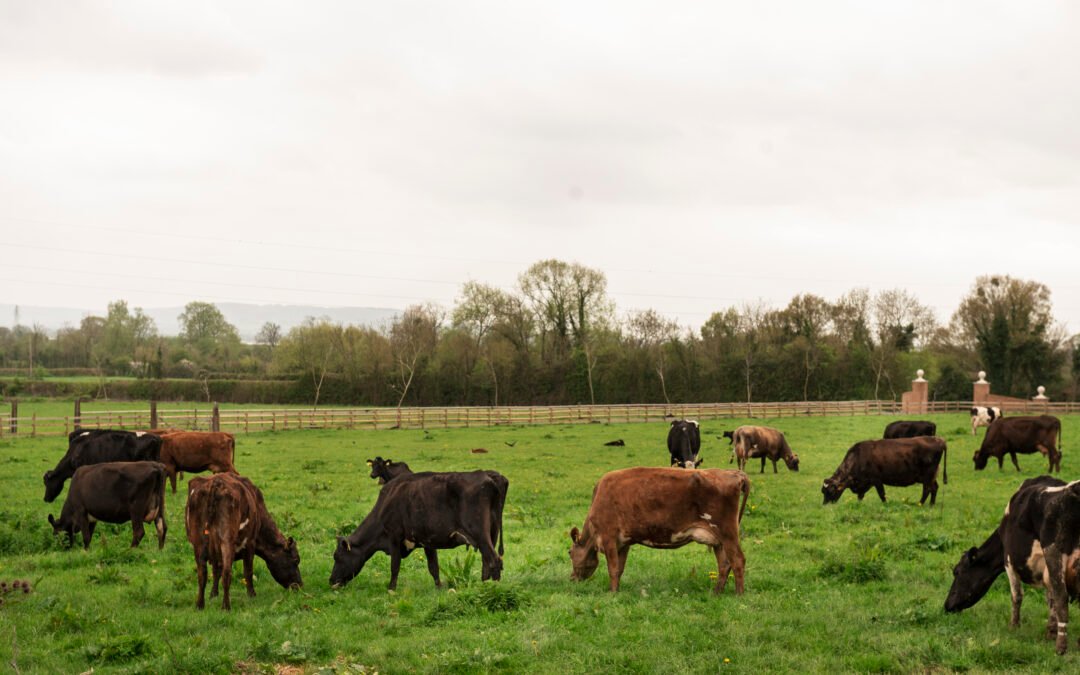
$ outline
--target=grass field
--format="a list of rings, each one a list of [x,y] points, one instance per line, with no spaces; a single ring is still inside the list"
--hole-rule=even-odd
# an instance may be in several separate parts
[[[0,441],[0,580],[29,579],[33,593],[8,595],[0,608],[0,663],[23,672],[278,672],[290,666],[306,672],[742,672],[1077,671],[1080,649],[1058,658],[1042,634],[1047,609],[1041,590],[1027,593],[1020,629],[1008,630],[1009,592],[1004,574],[981,603],[955,616],[942,610],[954,563],[965,548],[981,543],[996,526],[1008,498],[1023,479],[1045,472],[1041,457],[1021,456],[1022,470],[974,472],[971,457],[976,445],[965,415],[934,417],[949,446],[949,478],[934,508],[917,506],[920,487],[886,489],[890,502],[881,504],[872,490],[861,504],[848,492],[837,505],[822,506],[820,487],[854,441],[879,436],[888,418],[868,417],[777,420],[802,460],[799,474],[749,466],[752,488],[741,540],[747,558],[746,595],[710,595],[714,556],[700,544],[667,551],[633,547],[619,594],[608,593],[605,565],[588,582],[571,583],[567,531],[582,524],[596,480],[607,471],[628,466],[666,464],[666,424],[364,432],[305,431],[238,436],[236,465],[262,489],[281,530],[298,540],[305,586],[299,593],[280,589],[257,560],[255,599],[234,587],[232,613],[221,612],[219,597],[197,612],[194,561],[183,527],[184,494],[168,495],[169,540],[159,552],[151,535],[130,551],[130,526],[101,526],[89,551],[65,550],[53,536],[45,516],[59,513],[61,502],[44,504],[41,476],[65,451],[59,438]],[[339,591],[328,588],[335,535],[349,533],[374,503],[379,487],[367,477],[366,459],[377,455],[408,462],[416,470],[497,469],[511,480],[505,517],[506,557],[502,582],[480,584],[478,557],[458,548],[440,555],[444,576],[456,589],[436,591],[419,552],[404,560],[397,593],[387,593],[388,557],[378,553],[355,580]],[[715,437],[745,420],[703,423],[703,454],[707,466],[728,468],[728,448]],[[1064,418],[1063,479],[1080,474],[1080,418]],[[604,442],[620,438],[626,447],[603,447]]]

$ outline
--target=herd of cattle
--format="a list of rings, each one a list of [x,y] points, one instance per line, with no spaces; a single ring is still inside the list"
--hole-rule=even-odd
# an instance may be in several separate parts
[[[196,560],[198,583],[197,608],[204,608],[208,564],[213,570],[212,598],[222,589],[222,609],[229,609],[233,562],[241,558],[247,594],[255,595],[252,567],[255,555],[264,560],[274,580],[287,589],[302,586],[296,542],[280,533],[256,485],[236,473],[232,434],[158,429],[145,432],[78,429],[69,435],[67,453],[44,477],[46,502],[54,501],[70,478],[71,484],[59,518],[47,517],[56,534],[66,534],[69,547],[77,530],[88,549],[97,522],[132,523],[134,547],[144,538],[144,523],[154,523],[160,549],[166,539],[165,486],[168,478],[175,494],[177,473],[214,472],[189,481],[184,526]],[[599,566],[599,553],[606,557],[611,591],[617,591],[631,545],[674,549],[696,541],[712,548],[717,561],[716,594],[733,575],[736,593],[743,593],[745,558],[739,543],[739,529],[751,486],[744,470],[749,459],[772,460],[774,474],[781,459],[791,471],[799,471],[799,460],[781,431],[763,426],[741,426],[716,438],[728,440],[738,469],[702,469],[700,426],[693,420],[673,420],[667,435],[671,467],[635,467],[608,472],[597,482],[583,527],[570,530],[572,579],[588,579]],[[414,472],[404,463],[378,457],[368,461],[372,477],[382,485],[374,506],[353,533],[337,540],[329,583],[336,588],[351,581],[378,550],[390,556],[390,589],[396,588],[401,559],[420,547],[436,586],[440,586],[438,550],[467,545],[481,552],[483,580],[500,580],[503,563],[502,515],[510,482],[498,471]],[[1046,476],[1025,481],[1010,501],[1000,525],[985,543],[966,552],[954,569],[954,581],[944,608],[956,612],[976,604],[1003,571],[1008,575],[1013,601],[1013,624],[1018,623],[1024,583],[1047,587],[1050,612],[1048,631],[1060,654],[1066,651],[1068,600],[1080,596],[1080,481],[1068,483]],[[931,421],[901,421],[887,425],[882,439],[856,442],[821,489],[826,505],[850,490],[861,500],[872,487],[885,502],[885,486],[923,485],[921,502],[936,503],[938,466],[947,484],[946,444]],[[981,470],[995,456],[1001,469],[1007,454],[1019,471],[1016,455],[1037,452],[1047,456],[1050,472],[1061,469],[1061,422],[1053,416],[1003,417],[997,409],[972,408],[972,428],[989,427],[973,462]]]

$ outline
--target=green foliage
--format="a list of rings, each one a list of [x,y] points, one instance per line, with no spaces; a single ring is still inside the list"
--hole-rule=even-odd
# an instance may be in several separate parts
[[[152,642],[148,635],[126,635],[110,636],[98,643],[90,645],[86,648],[86,656],[90,661],[105,664],[113,664],[125,662],[145,656],[152,653]]]

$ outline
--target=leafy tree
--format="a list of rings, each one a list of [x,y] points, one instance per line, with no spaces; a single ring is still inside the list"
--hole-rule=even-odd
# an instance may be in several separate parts
[[[953,316],[952,321],[954,332],[966,347],[974,349],[998,390],[1013,396],[1028,396],[1039,384],[1056,385],[1066,357],[1061,329],[1055,327],[1051,309],[1050,290],[1041,283],[1016,279],[1006,275],[980,276]]]
[[[229,323],[219,309],[211,303],[199,302],[189,302],[178,318],[181,325],[181,339],[207,367],[211,365],[227,370],[240,351],[240,338],[237,328]]]
[[[438,340],[439,327],[443,319],[443,311],[435,305],[412,305],[394,320],[390,328],[390,346],[397,368],[397,376],[394,388],[400,393],[396,407],[401,407],[424,361],[434,353]]]
[[[670,399],[667,389],[667,378],[668,358],[666,347],[678,335],[678,323],[663,316],[654,310],[648,309],[634,312],[627,318],[627,332],[637,348],[643,350],[647,355],[652,367],[658,376],[664,401],[670,405]]]

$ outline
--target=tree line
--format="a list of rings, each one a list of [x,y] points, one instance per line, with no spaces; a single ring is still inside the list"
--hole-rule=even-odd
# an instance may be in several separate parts
[[[104,382],[109,376],[192,379],[204,383],[220,379],[286,379],[302,385],[314,404],[327,401],[359,405],[514,405],[537,404],[898,399],[919,367],[930,381],[932,399],[969,400],[975,372],[986,369],[997,393],[1028,398],[1042,384],[1053,399],[1074,399],[1080,382],[1080,336],[1069,337],[1053,317],[1049,289],[1041,283],[999,275],[979,276],[946,324],[912,294],[901,288],[874,293],[859,287],[831,300],[812,294],[795,295],[783,308],[750,303],[717,310],[695,331],[650,308],[618,316],[602,271],[558,260],[542,260],[524,271],[511,291],[471,280],[462,286],[452,309],[429,303],[412,305],[384,326],[345,325],[314,316],[285,332],[277,324],[265,323],[252,344],[242,342],[237,331],[212,303],[190,302],[180,316],[181,332],[176,336],[160,336],[152,319],[121,299],[109,304],[106,316],[86,316],[77,327],[66,327],[52,333],[39,326],[0,328],[0,369],[30,378],[65,369],[96,375]]]

